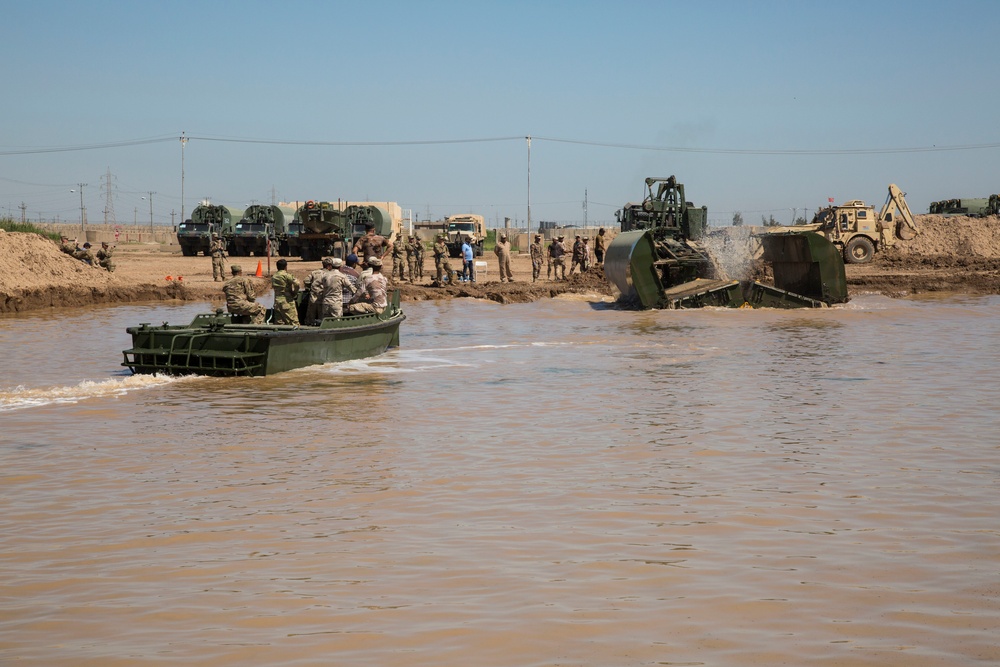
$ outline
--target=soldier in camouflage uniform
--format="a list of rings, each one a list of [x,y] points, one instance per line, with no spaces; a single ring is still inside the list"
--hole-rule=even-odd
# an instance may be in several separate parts
[[[91,249],[91,245],[89,242],[84,244],[83,248],[77,250],[73,253],[73,257],[80,260],[89,265],[95,267],[99,265],[96,257]]]
[[[387,254],[387,240],[380,235],[376,234],[374,226],[370,224],[366,226],[366,232],[364,236],[360,237],[353,248],[353,252],[362,258],[367,258],[373,256],[381,259]]]
[[[444,275],[447,274],[449,284],[454,285],[456,281],[456,274],[451,265],[449,259],[449,251],[445,240],[445,236],[442,234],[438,236],[433,247],[436,271],[436,284],[440,286],[444,284]]]
[[[553,240],[548,247],[548,251],[550,260],[550,268],[552,268],[556,280],[566,280],[566,274],[565,257],[567,250],[563,242],[564,236],[560,236]],[[562,275],[560,279],[560,271]]]
[[[415,235],[410,237],[408,242],[405,246],[405,250],[407,266],[409,277],[409,282],[413,284],[416,276],[416,252],[415,243],[418,242]]]
[[[226,297],[227,307],[228,312],[237,315],[250,315],[252,324],[263,324],[265,319],[265,311],[264,307],[255,302],[255,290],[252,282],[249,277],[244,276],[240,265],[231,265],[232,277],[224,282],[222,289]]]
[[[392,270],[391,278],[395,281],[398,272],[398,280],[401,281],[405,280],[405,260],[407,253],[407,246],[399,236],[395,242],[391,244]],[[411,271],[411,278],[410,282],[412,282],[412,268]]]
[[[114,247],[110,247],[107,242],[102,242],[102,248],[96,252],[96,258],[100,267],[104,268],[109,272],[114,272],[116,267],[112,258]]]
[[[225,241],[219,238],[218,234],[213,233],[209,251],[212,258],[213,276],[214,281],[224,280],[224,259],[227,255]]]
[[[418,237],[414,236],[412,239],[416,270],[416,274],[415,277],[422,279],[424,276],[423,272],[424,254],[424,248],[423,244]]]
[[[542,245],[542,236],[539,234],[535,234],[534,241],[529,248],[529,253],[532,266],[532,282],[537,281],[540,277],[540,273],[544,258],[544,249]]]
[[[581,274],[585,269],[584,263],[585,261],[585,245],[581,239],[581,235],[576,235],[574,243],[572,247],[572,257],[569,275],[573,275],[574,271],[579,267]]]
[[[71,256],[74,254],[77,249],[77,244],[75,239],[71,240],[64,236],[61,236],[60,246],[60,250],[65,253]]]
[[[299,323],[295,299],[300,287],[298,279],[287,271],[287,260],[279,259],[276,264],[278,270],[272,277],[272,285],[274,292],[273,323],[277,324],[298,325]]]
[[[388,305],[387,295],[388,291],[388,285],[386,277],[382,273],[382,261],[377,258],[372,258],[368,262],[372,270],[372,274],[365,278],[361,287],[349,307],[350,314],[382,313]]]

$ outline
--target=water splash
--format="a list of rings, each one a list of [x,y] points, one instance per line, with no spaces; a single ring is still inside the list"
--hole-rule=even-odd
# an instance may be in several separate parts
[[[0,390],[0,412],[55,404],[76,403],[83,400],[121,395],[133,390],[164,385],[183,379],[167,376],[135,375],[126,377],[96,381],[86,380],[74,386],[30,387],[19,386],[12,389]]]
[[[760,241],[752,236],[753,228],[740,226],[714,230],[703,238],[702,241],[716,268],[716,274],[719,279],[742,280],[753,279],[754,262],[760,248]]]

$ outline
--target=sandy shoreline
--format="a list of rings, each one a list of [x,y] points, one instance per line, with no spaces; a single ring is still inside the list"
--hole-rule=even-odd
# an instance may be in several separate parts
[[[1,233],[0,246],[0,313],[14,313],[50,308],[79,307],[91,304],[132,303],[174,300],[222,302],[221,283],[213,281],[210,257],[184,257],[179,250],[164,252],[157,246],[122,246],[115,251],[116,270],[113,274],[86,265],[60,252],[55,243],[32,234]],[[877,255],[871,264],[846,266],[850,294],[878,292],[895,298],[929,293],[998,294],[1000,290],[1000,219],[942,218],[938,216],[918,216],[924,231],[919,239]],[[566,293],[594,294],[596,298],[614,298],[616,292],[599,269],[564,281],[543,280],[532,283],[530,261],[527,254],[515,254],[512,263],[515,283],[499,283],[496,273],[496,258],[490,253],[480,259],[488,264],[477,282],[445,287],[432,287],[433,260],[425,258],[424,278],[414,284],[397,282],[403,301],[445,299],[473,296],[502,303],[529,302]],[[267,258],[243,257],[234,259],[252,276],[260,260],[264,277],[257,279],[259,295],[270,290]],[[289,258],[289,270],[301,280],[320,264]],[[271,258],[270,272],[274,272],[276,258]],[[451,260],[454,267],[460,266],[459,260]]]

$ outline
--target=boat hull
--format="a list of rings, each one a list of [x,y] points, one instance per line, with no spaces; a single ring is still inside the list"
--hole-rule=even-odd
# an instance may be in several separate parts
[[[399,344],[399,326],[406,317],[394,303],[385,313],[324,319],[319,326],[252,325],[235,323],[230,315],[219,312],[213,315],[198,315],[190,325],[140,325],[126,330],[132,337],[132,348],[123,351],[123,364],[136,374],[239,376],[265,376],[307,366],[376,356]]]

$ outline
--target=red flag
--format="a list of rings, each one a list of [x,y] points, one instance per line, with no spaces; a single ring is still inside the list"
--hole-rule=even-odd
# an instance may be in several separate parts
[[[831,197],[827,199],[829,203],[833,203],[834,202],[834,198]]]

